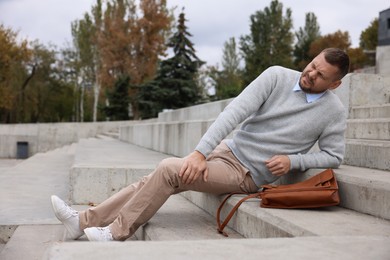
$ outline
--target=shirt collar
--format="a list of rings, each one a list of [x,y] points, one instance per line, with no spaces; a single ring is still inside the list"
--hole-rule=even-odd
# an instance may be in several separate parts
[[[311,103],[319,99],[325,92],[321,92],[323,93],[315,93],[317,94],[309,93],[305,93],[306,97],[307,103]],[[299,80],[298,80],[293,89],[294,92],[301,91],[302,91],[302,90],[299,84]]]

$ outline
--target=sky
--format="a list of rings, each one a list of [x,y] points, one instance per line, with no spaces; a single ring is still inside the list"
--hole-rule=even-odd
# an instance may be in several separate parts
[[[223,45],[230,37],[238,37],[249,34],[250,22],[250,16],[257,11],[261,11],[270,5],[271,0],[167,0],[168,6],[172,7],[176,6],[176,13],[180,12],[183,7],[187,20],[188,31],[194,36],[190,38],[194,44],[198,57],[209,65],[221,64]],[[61,48],[71,44],[71,22],[82,18],[85,12],[90,12],[91,6],[95,4],[97,0],[0,0],[0,23],[6,27],[18,32],[19,39],[38,40],[42,43],[47,44],[51,43]],[[284,12],[288,8],[292,9],[293,32],[304,26],[306,12],[313,12],[316,16],[322,35],[336,32],[337,30],[348,31],[351,37],[352,47],[358,47],[360,34],[370,25],[371,21],[379,16],[379,12],[390,8],[390,0],[328,0],[324,1],[308,0],[279,0],[283,5]]]

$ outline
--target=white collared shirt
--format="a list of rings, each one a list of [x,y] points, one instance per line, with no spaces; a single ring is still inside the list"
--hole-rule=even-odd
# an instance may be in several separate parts
[[[310,103],[315,101],[319,99],[325,92],[320,92],[322,93],[306,93],[305,92],[306,96],[307,103]],[[293,90],[295,92],[299,91],[303,91],[300,86],[299,83],[299,79],[298,81],[294,87]]]

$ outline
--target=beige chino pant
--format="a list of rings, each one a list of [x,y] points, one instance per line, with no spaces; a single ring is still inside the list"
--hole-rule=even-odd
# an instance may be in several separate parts
[[[150,175],[144,177],[139,181],[124,188],[97,206],[86,210],[80,213],[80,226],[82,230],[88,227],[102,227],[108,225],[115,240],[124,240],[133,235],[138,228],[149,220],[172,194],[174,194],[189,190],[217,194],[222,194],[239,191],[248,192],[256,192],[258,188],[253,181],[248,171],[235,157],[226,144],[221,143],[210,155],[207,159],[208,171],[208,181],[204,182],[201,175],[193,184],[183,184],[179,176],[179,172],[184,161],[182,158],[172,158],[164,159]]]

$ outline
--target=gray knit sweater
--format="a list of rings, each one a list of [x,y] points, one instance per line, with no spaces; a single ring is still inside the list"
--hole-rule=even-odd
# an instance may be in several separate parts
[[[249,169],[254,180],[258,186],[275,181],[277,178],[266,167],[264,161],[275,155],[288,155],[291,162],[291,170],[298,170],[303,171],[309,168],[336,168],[341,164],[345,150],[344,133],[346,126],[346,110],[336,95],[330,91],[326,91],[322,97],[311,103],[307,103],[305,93],[301,91],[294,92],[293,89],[302,73],[277,66],[273,66],[265,71],[241,92],[220,114],[201,139],[195,150],[206,156],[232,131],[241,123],[244,122],[232,139],[226,140],[226,143],[240,162]],[[317,140],[320,150],[308,153]]]

